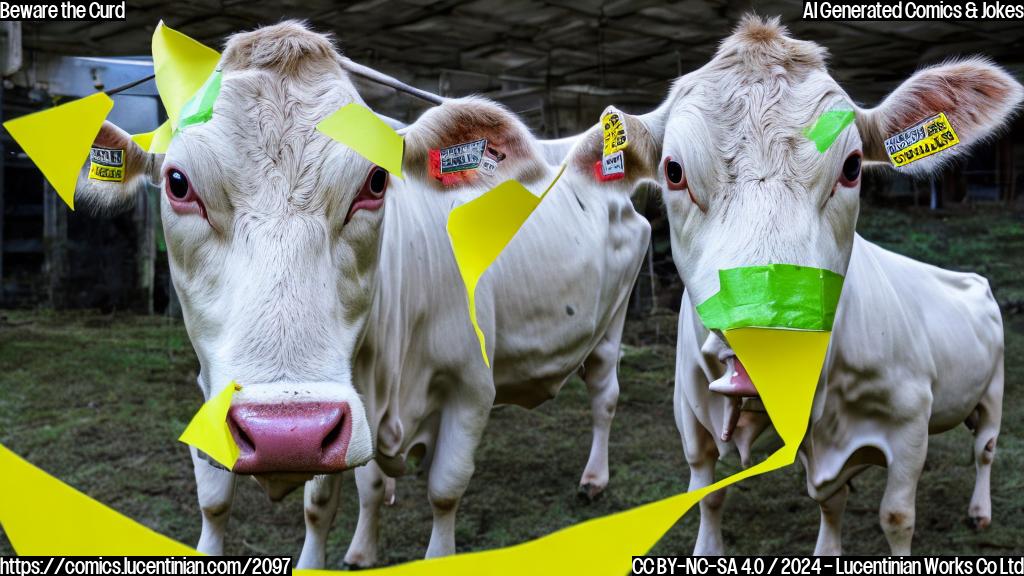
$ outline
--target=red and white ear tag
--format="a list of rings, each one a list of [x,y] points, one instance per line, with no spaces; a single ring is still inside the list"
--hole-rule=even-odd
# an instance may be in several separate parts
[[[623,151],[629,143],[627,130],[623,114],[613,107],[609,107],[601,119],[603,134],[602,159],[595,164],[595,176],[601,181],[610,181],[624,178],[625,172],[624,155]]]
[[[491,147],[487,147],[479,166],[479,171],[485,174],[492,175],[496,173],[499,164],[507,156],[503,153]]]
[[[487,144],[487,139],[479,139],[479,140],[463,143],[439,149],[429,150],[430,173],[434,178],[440,181],[447,187],[466,180],[469,173],[478,169],[482,162]]]

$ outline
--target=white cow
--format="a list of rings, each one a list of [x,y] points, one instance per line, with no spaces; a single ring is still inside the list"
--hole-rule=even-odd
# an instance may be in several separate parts
[[[850,478],[871,464],[888,466],[888,479],[879,519],[894,554],[909,554],[915,516],[915,492],[926,454],[928,436],[967,421],[974,426],[977,482],[968,513],[980,527],[991,519],[989,479],[1000,423],[1003,382],[1003,342],[1000,312],[984,277],[938,269],[888,252],[855,235],[862,160],[887,160],[882,143],[887,136],[943,111],[962,141],[954,148],[908,165],[914,175],[931,171],[999,128],[1022,99],[1022,87],[1001,69],[981,59],[957,61],[922,70],[906,81],[876,108],[858,108],[827,72],[823,47],[790,38],[777,21],[747,17],[706,66],[677,80],[666,102],[643,121],[663,143],[663,199],[670,219],[673,256],[686,288],[679,323],[674,411],[691,472],[691,490],[713,483],[715,461],[738,444],[744,463],[749,462],[749,444],[768,423],[764,414],[746,413],[734,435],[740,399],[709,392],[709,380],[719,389],[751,388],[750,380],[719,332],[707,333],[693,307],[719,291],[718,270],[770,263],[789,263],[828,269],[847,275],[832,341],[814,403],[809,430],[801,449],[810,495],[821,504],[821,530],[815,552],[832,555],[841,552],[839,524]],[[856,121],[823,153],[800,132],[825,112],[835,108],[856,110]],[[722,554],[721,520],[724,489],[703,499],[696,554]]]
[[[144,154],[120,129],[106,123],[95,145],[126,149],[128,178],[121,184],[79,178],[79,201],[104,207],[127,203],[136,182],[146,174],[163,184],[162,212],[172,274],[188,331],[201,364],[200,387],[208,398],[233,379],[242,384],[228,419],[243,452],[232,473],[219,468],[192,450],[204,526],[198,549],[220,554],[237,474],[253,474],[275,501],[308,480],[305,493],[306,539],[299,566],[323,566],[325,540],[337,506],[339,471],[355,467],[361,502],[359,523],[345,561],[362,567],[375,562],[383,473],[401,475],[408,455],[425,457],[434,522],[427,557],[454,553],[455,510],[473,472],[473,454],[494,402],[533,407],[554,396],[571,375],[580,370],[590,392],[594,426],[592,448],[580,486],[592,497],[608,483],[608,434],[618,394],[617,365],[627,300],[649,241],[649,225],[630,204],[630,192],[643,183],[636,177],[597,184],[592,167],[602,153],[599,127],[577,141],[564,175],[476,289],[478,314],[494,369],[486,368],[469,320],[466,297],[444,229],[449,211],[505,180],[515,178],[540,193],[558,172],[526,129],[508,110],[481,99],[451,100],[431,110],[406,130],[405,182],[397,179],[315,130],[314,125],[346,103],[361,101],[329,39],[290,22],[230,37],[221,60],[222,87],[210,121],[180,130],[164,158]],[[446,187],[428,173],[430,151],[483,138],[504,157],[494,174],[467,172]],[[625,156],[638,169],[656,145],[633,119],[637,134]]]

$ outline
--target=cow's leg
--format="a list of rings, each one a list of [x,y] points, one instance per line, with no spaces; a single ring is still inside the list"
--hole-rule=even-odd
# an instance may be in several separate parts
[[[386,479],[375,461],[370,461],[367,465],[360,467],[355,470],[360,506],[357,524],[353,537],[345,557],[345,564],[352,567],[363,568],[373,566],[377,562],[380,508],[385,498],[385,485]]]
[[[318,475],[306,483],[304,489],[304,510],[306,533],[304,544],[296,568],[305,569],[323,569],[326,561],[325,551],[327,538],[338,508],[341,482],[341,473],[326,475]]]
[[[195,447],[190,447],[197,487],[197,492],[202,518],[201,536],[196,548],[199,552],[209,555],[223,555],[224,536],[234,493],[236,475],[226,470],[215,467],[204,459],[199,457]]]
[[[921,475],[926,457],[928,441],[928,425],[926,416],[898,429],[890,444],[893,450],[891,460],[887,462],[887,482],[879,513],[881,526],[889,544],[893,555],[909,555],[915,526],[916,505],[915,505],[917,484]],[[930,413],[930,406],[925,406],[924,414]]]
[[[846,506],[849,493],[849,486],[845,483],[836,493],[819,503],[820,509],[820,521],[819,532],[815,552],[815,556],[838,556],[842,554],[841,533],[841,521]]]
[[[486,387],[474,388],[469,385],[454,388],[443,409],[428,478],[428,495],[433,511],[433,527],[426,555],[429,558],[455,554],[455,528],[456,512],[461,498],[467,488],[474,470],[474,454],[486,424],[493,403],[494,391],[493,383],[488,378]]]
[[[974,430],[974,456],[976,468],[976,481],[968,512],[970,522],[975,528],[984,529],[991,523],[991,500],[990,485],[992,465],[995,457],[996,446],[1001,423],[1003,387],[1003,367],[1001,359],[996,374],[982,398],[976,410],[977,416],[977,423]]]
[[[617,374],[621,340],[627,307],[625,302],[616,313],[605,335],[584,362],[582,376],[587,386],[590,398],[592,423],[592,444],[588,461],[580,481],[579,492],[591,502],[606,488],[609,480],[608,447],[610,431],[619,393],[619,385]]]
[[[722,512],[726,495],[726,487],[706,495],[699,503],[700,521],[698,534],[693,553],[698,556],[709,555],[722,555],[724,551],[724,544],[722,534]],[[706,430],[699,428],[707,436],[706,451],[695,458],[687,457],[691,473],[688,491],[696,490],[714,483],[715,467],[718,453],[714,441]]]
[[[683,444],[685,456],[690,469],[689,491],[697,490],[714,483],[715,468],[718,456],[717,446],[710,432],[702,426],[688,406],[683,405],[678,385],[674,409]],[[722,555],[724,551],[721,520],[726,491],[725,487],[706,496],[699,502],[700,521],[698,534],[693,555]]]

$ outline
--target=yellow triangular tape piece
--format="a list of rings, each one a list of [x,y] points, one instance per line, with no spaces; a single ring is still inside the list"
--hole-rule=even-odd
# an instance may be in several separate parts
[[[154,32],[152,39],[152,54],[157,87],[160,97],[172,126],[178,126],[178,114],[181,108],[204,83],[219,63],[220,53],[165,25],[161,21]]]
[[[165,153],[170,141],[172,134],[171,126],[169,120],[163,123],[156,129],[147,133],[135,134],[131,136],[132,140],[143,150],[152,153]]]
[[[486,350],[485,337],[478,324],[475,302],[475,292],[477,284],[488,267],[493,263],[561,176],[565,169],[564,164],[554,179],[542,195],[538,197],[514,179],[506,181],[473,200],[454,208],[449,215],[447,229],[455,258],[467,292],[469,314],[472,325],[480,343],[481,351],[485,364],[490,366]]]
[[[179,438],[181,442],[188,444],[204,452],[229,470],[233,468],[239,456],[240,452],[227,424],[227,416],[235,392],[241,390],[241,386],[232,381],[226,388],[203,404]]]
[[[113,101],[104,93],[100,92],[53,108],[5,122],[3,126],[36,165],[67,205],[73,210],[75,188],[79,174],[89,155],[91,147],[113,105]]]
[[[159,154],[164,154],[169,146],[173,133],[169,119],[156,129],[150,132],[130,136],[142,149],[150,153]]]
[[[137,144],[142,150],[147,151],[150,146],[154,136],[159,128],[149,132],[131,135],[131,140]]]
[[[724,331],[727,341],[747,371],[772,419],[773,426],[787,446],[792,445],[794,451],[802,440],[807,428],[813,395],[822,369],[830,338],[830,332],[766,328],[740,328]]]
[[[400,178],[404,178],[402,172],[404,149],[404,139],[368,108],[358,103],[349,103],[318,123],[316,127],[320,132],[350,148],[371,162]]]
[[[0,444],[0,514],[0,524],[17,554],[31,556],[67,555],[73,556],[122,555],[197,555],[195,550],[158,533],[105,506],[32,465]]]

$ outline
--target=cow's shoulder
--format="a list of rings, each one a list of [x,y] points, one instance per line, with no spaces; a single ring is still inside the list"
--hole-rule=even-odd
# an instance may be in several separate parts
[[[415,178],[429,183],[439,190],[466,185],[495,185],[505,180],[514,179],[524,183],[536,181],[546,174],[547,166],[536,139],[515,115],[502,105],[484,98],[471,96],[448,101],[425,112],[406,132],[404,170]],[[439,174],[439,158],[443,151],[460,145],[473,143],[486,140],[485,153],[496,159],[497,167],[491,174],[478,168],[444,175]]]

